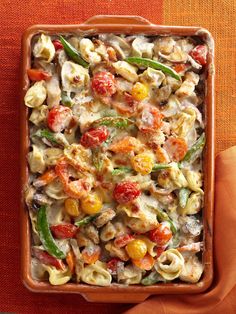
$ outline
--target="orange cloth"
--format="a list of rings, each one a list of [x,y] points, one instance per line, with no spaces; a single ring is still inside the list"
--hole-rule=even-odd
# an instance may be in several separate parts
[[[127,311],[126,314],[181,314],[185,313],[198,314],[223,314],[232,314],[236,313],[236,247],[236,166],[236,146],[235,146],[219,154],[216,159],[215,213],[214,234],[214,248],[215,270],[214,280],[210,289],[205,293],[194,295],[162,295],[153,297]]]

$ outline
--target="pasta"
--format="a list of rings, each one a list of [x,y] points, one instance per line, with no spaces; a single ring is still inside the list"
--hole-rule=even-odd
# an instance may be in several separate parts
[[[50,62],[51,62],[55,55],[55,49],[50,37],[51,36],[49,36],[42,34],[41,35],[35,45],[33,50],[33,54],[35,58],[40,58],[44,60],[49,63]]]
[[[158,283],[175,280],[192,283],[199,282],[204,268],[201,259],[203,247],[201,240],[203,227],[202,214],[204,207],[203,169],[202,163],[205,140],[204,93],[205,88],[207,46],[194,37],[178,36],[150,36],[139,34],[132,36],[114,34],[84,35],[68,34],[64,36],[39,34],[32,38],[32,68],[27,71],[30,81],[24,100],[29,112],[29,151],[28,155],[29,179],[25,192],[25,201],[29,211],[32,232],[32,275],[35,280],[46,281],[54,285],[83,283],[98,286],[108,286],[114,283],[123,285],[144,284],[149,281],[149,277],[158,278]],[[196,50],[202,51],[202,55],[196,57]]]
[[[37,82],[28,89],[24,98],[25,104],[28,107],[32,108],[39,107],[43,104],[46,99],[47,94],[45,86],[45,81],[42,80],[42,81]]]
[[[161,254],[161,255],[157,260],[155,267],[157,271],[164,279],[168,280],[172,280],[178,277],[179,277],[180,274],[184,266],[184,259],[182,255],[175,249],[169,249]]]
[[[100,286],[109,286],[111,283],[112,278],[110,274],[106,269],[106,264],[101,262],[98,262],[98,260],[95,264],[87,266],[84,269],[81,273],[81,280],[86,283],[88,284]]]

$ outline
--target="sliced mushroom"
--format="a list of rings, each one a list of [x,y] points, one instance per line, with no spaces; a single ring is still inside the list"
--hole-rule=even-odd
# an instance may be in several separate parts
[[[95,219],[94,223],[97,228],[99,228],[105,225],[106,223],[114,218],[116,214],[115,211],[110,208],[108,209],[103,212]]]
[[[131,47],[130,45],[126,40],[119,36],[117,36],[113,34],[100,34],[99,37],[100,40],[113,47],[117,52],[119,56],[123,59],[127,57],[130,53]]]
[[[173,52],[167,55],[160,52],[159,51],[159,56],[165,60],[169,61],[173,63],[186,63],[188,60],[188,54],[182,50],[181,49],[180,47],[176,46],[175,47]]]

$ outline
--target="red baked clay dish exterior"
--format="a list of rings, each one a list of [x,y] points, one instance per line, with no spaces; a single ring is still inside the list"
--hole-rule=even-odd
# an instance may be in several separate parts
[[[214,42],[210,33],[205,29],[198,27],[162,26],[153,24],[141,17],[137,16],[106,16],[101,15],[92,17],[81,25],[35,25],[27,29],[23,35],[22,40],[22,65],[21,88],[21,182],[22,198],[20,210],[21,222],[21,275],[23,282],[28,289],[35,292],[52,293],[77,293],[83,295],[86,300],[94,302],[119,302],[136,303],[141,302],[151,295],[160,294],[190,294],[204,292],[210,285],[213,278],[213,214],[214,192]],[[42,32],[51,35],[81,34],[86,35],[95,35],[101,33],[108,33],[134,35],[136,34],[151,35],[159,35],[194,36],[198,37],[208,46],[208,50],[205,101],[206,105],[204,110],[206,125],[205,129],[206,135],[206,145],[204,151],[204,188],[205,192],[203,217],[204,227],[203,235],[204,247],[203,258],[204,272],[200,281],[196,284],[182,283],[159,283],[149,286],[135,285],[129,286],[118,284],[112,284],[106,287],[91,286],[79,283],[68,283],[63,285],[55,286],[51,285],[47,282],[40,282],[33,280],[30,269],[31,253],[31,227],[27,209],[24,200],[24,188],[28,181],[27,155],[29,150],[28,117],[28,110],[24,103],[24,97],[26,92],[29,87],[29,79],[27,73],[27,69],[31,68],[31,40],[33,36]]]

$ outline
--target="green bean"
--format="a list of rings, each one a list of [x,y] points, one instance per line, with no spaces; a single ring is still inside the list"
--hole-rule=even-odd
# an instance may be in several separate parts
[[[156,283],[159,281],[160,281],[160,276],[156,271],[152,271],[149,275],[141,280],[141,284],[146,286],[155,284]]]
[[[196,159],[201,153],[205,145],[206,140],[205,133],[202,133],[202,134],[198,139],[187,152],[185,156],[182,161],[183,162],[192,162],[196,160]]]
[[[101,125],[110,127],[114,127],[120,129],[124,129],[128,127],[132,124],[133,124],[133,121],[127,118],[121,117],[104,117],[102,118],[97,120],[93,122],[92,126],[101,126]]]
[[[84,60],[81,56],[79,52],[66,40],[61,36],[60,35],[60,40],[66,53],[70,59],[71,59],[76,63],[86,68],[90,67],[89,66],[89,63]]]
[[[132,172],[132,168],[126,167],[117,167],[119,168],[115,168],[112,172],[112,176],[116,176],[131,172]]]
[[[171,165],[169,164],[154,164],[153,169],[152,167],[152,172],[154,172],[160,170],[171,168]]]
[[[146,58],[136,57],[129,57],[124,60],[128,62],[129,63],[147,67],[150,67],[154,69],[160,70],[165,73],[168,74],[178,80],[181,81],[181,77],[179,76],[177,72],[170,67],[164,64],[154,60]]]

